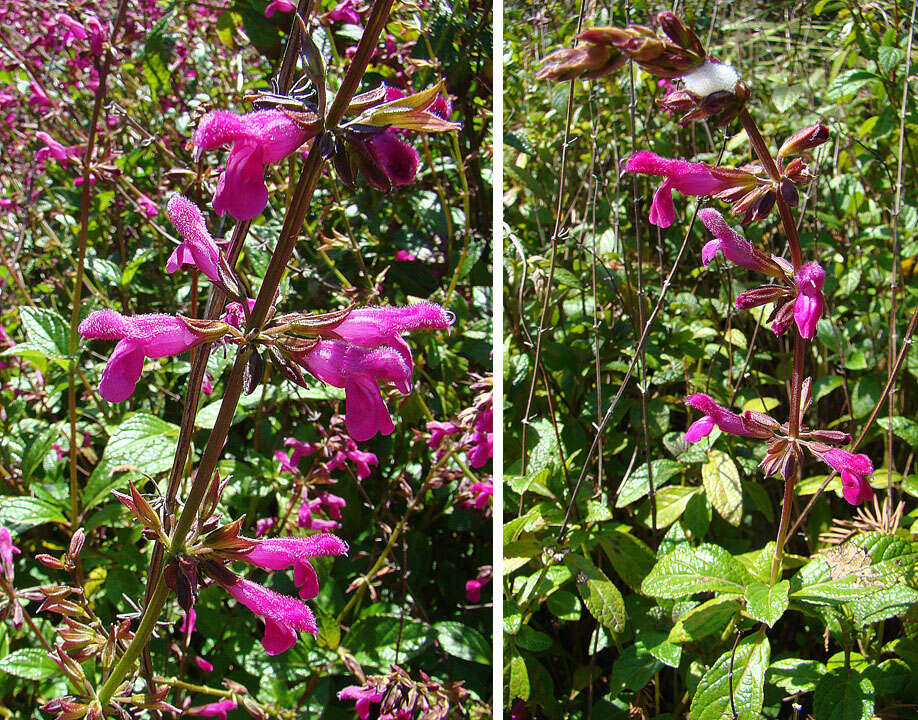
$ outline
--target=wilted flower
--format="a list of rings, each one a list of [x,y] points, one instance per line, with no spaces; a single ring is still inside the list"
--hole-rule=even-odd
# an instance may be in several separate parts
[[[157,314],[125,316],[113,310],[103,310],[94,312],[80,323],[78,330],[86,339],[119,340],[103,371],[99,391],[103,398],[111,402],[121,402],[131,396],[141,375],[145,357],[158,358],[179,354],[201,343],[217,339],[225,334],[228,325],[218,322],[209,323],[207,328],[193,328],[191,324],[180,316]]]
[[[264,165],[275,162],[289,155],[317,133],[319,125],[305,129],[303,125],[279,110],[263,110],[243,115],[222,111],[211,112],[203,117],[193,137],[196,158],[204,151],[227,145],[232,145],[225,171],[221,174],[213,201],[214,210],[221,215],[228,213],[237,220],[247,220],[258,216],[267,205],[268,195],[264,180]]]

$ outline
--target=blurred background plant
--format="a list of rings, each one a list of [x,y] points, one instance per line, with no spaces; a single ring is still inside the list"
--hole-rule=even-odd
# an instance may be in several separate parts
[[[688,446],[682,435],[694,419],[682,398],[703,391],[729,407],[786,414],[791,340],[774,336],[758,312],[736,311],[734,301],[750,280],[725,264],[702,270],[701,247],[710,237],[693,215],[704,203],[680,196],[675,224],[663,231],[645,221],[659,179],[621,175],[623,163],[637,150],[734,167],[754,160],[738,122],[720,129],[698,121],[682,127],[655,106],[669,85],[631,66],[591,82],[551,83],[535,80],[543,58],[588,27],[649,22],[662,7],[645,3],[507,4],[505,155],[505,469],[504,543],[505,697],[513,718],[829,717],[908,717],[916,711],[908,678],[918,673],[914,522],[918,495],[915,352],[907,352],[888,400],[882,394],[897,358],[911,343],[918,300],[914,137],[918,119],[912,86],[903,105],[912,45],[911,4],[862,5],[829,0],[802,9],[741,3],[689,3],[675,8],[717,58],[734,66],[753,93],[747,105],[774,153],[781,141],[805,125],[825,123],[832,139],[813,154],[817,180],[803,192],[797,209],[803,250],[825,266],[827,307],[806,363],[816,379],[810,425],[867,434],[858,449],[874,458],[877,502],[856,510],[842,499],[837,478],[820,494],[825,468],[806,462],[794,502],[782,583],[769,582],[770,564],[783,484],[758,472],[761,450],[715,432],[706,442]],[[776,219],[748,225],[743,234],[758,247],[781,253],[787,244]],[[640,337],[663,292],[665,296],[631,375]],[[589,452],[608,408],[617,400],[593,453]],[[686,250],[670,282],[666,282],[685,238]]]
[[[412,681],[437,709],[474,716],[486,713],[490,694],[490,589],[464,592],[491,567],[489,502],[479,500],[491,483],[489,460],[477,464],[481,442],[472,426],[440,457],[430,451],[427,422],[479,419],[491,363],[491,116],[491,16],[488,4],[396,4],[363,84],[423,89],[442,77],[460,132],[414,138],[422,159],[416,183],[384,195],[365,184],[352,193],[328,173],[320,183],[280,293],[306,311],[360,304],[404,304],[425,298],[442,304],[458,316],[452,333],[421,333],[412,340],[416,368],[413,393],[389,399],[397,430],[357,446],[343,431],[344,391],[316,383],[299,389],[274,373],[240,403],[218,473],[229,481],[222,500],[227,517],[245,516],[243,531],[252,537],[331,528],[351,546],[347,557],[320,559],[321,595],[312,603],[321,628],[317,640],[305,635],[289,652],[269,658],[260,645],[260,623],[216,589],[200,592],[193,633],[172,604],[151,641],[155,672],[170,689],[170,702],[199,715],[353,718],[355,708],[335,694],[367,677],[399,672],[399,689]],[[103,306],[128,314],[158,312],[200,316],[208,288],[195,271],[166,275],[162,269],[179,238],[165,214],[166,199],[175,191],[210,198],[222,158],[207,156],[196,174],[189,137],[207,110],[249,108],[243,98],[268,84],[279,63],[294,4],[256,0],[186,4],[152,0],[128,6],[115,45],[89,178],[91,184],[84,263],[78,277],[82,162],[102,64],[93,42],[113,24],[117,2],[13,3],[0,8],[0,95],[3,165],[0,180],[0,519],[18,550],[0,605],[0,704],[6,717],[31,718],[41,703],[74,690],[45,651],[55,644],[61,617],[39,609],[40,587],[68,582],[77,588],[72,600],[106,628],[141,598],[149,546],[125,507],[110,494],[132,481],[156,507],[175,452],[190,357],[150,360],[131,400],[115,405],[103,401],[96,388],[107,350],[71,341],[73,282],[82,285],[76,321]],[[239,266],[250,279],[264,275],[292,188],[296,155],[265,169],[273,201],[252,226]],[[315,40],[337,84],[363,31],[368,4],[320,3]],[[214,424],[229,354],[215,348],[208,361],[202,406],[195,419],[194,451],[199,454]],[[201,205],[214,237],[228,237],[231,220]],[[60,561],[79,527],[87,537],[79,552]],[[82,669],[97,687],[107,671],[90,660]],[[292,595],[290,579],[276,572],[267,584]],[[79,446],[70,451],[69,408],[73,407]],[[77,493],[71,493],[70,460],[75,461]]]

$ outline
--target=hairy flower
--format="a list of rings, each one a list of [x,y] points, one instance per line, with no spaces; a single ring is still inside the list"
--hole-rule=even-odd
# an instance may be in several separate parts
[[[684,436],[686,442],[693,443],[709,435],[715,425],[722,431],[736,435],[757,437],[762,438],[769,437],[771,433],[750,424],[742,417],[717,404],[711,397],[705,394],[698,393],[688,396],[685,401],[687,405],[703,412],[704,416],[692,424]]]
[[[313,349],[295,359],[318,379],[345,390],[345,427],[353,439],[359,441],[369,440],[378,432],[387,436],[395,429],[380,392],[377,382],[391,382],[403,393],[410,393],[413,365],[412,352],[400,333],[418,329],[440,329],[449,327],[455,319],[452,314],[434,303],[420,303],[406,307],[368,307],[352,311],[345,320],[334,328],[333,334],[341,339],[322,340]]]
[[[182,195],[173,194],[167,204],[167,213],[172,223],[184,239],[175,249],[167,261],[166,272],[173,273],[186,264],[195,266],[214,283],[221,283],[219,271],[220,253],[218,246],[208,231],[203,215],[197,206]]]
[[[481,591],[484,586],[491,581],[492,574],[491,567],[489,566],[480,569],[476,578],[466,582],[466,593],[468,602],[479,603],[481,599]]]
[[[141,375],[145,357],[158,358],[179,354],[206,341],[215,339],[225,333],[226,324],[216,322],[210,331],[193,331],[181,317],[161,314],[125,316],[113,310],[95,311],[80,323],[78,330],[86,339],[119,340],[103,371],[99,387],[101,396],[110,402],[121,402],[131,396]]]
[[[869,483],[869,476],[873,475],[874,469],[869,457],[863,454],[853,454],[840,449],[832,448],[821,454],[821,459],[840,474],[842,485],[842,494],[846,501],[853,505],[858,505],[873,498],[873,490]]]
[[[664,158],[648,151],[641,151],[633,155],[625,165],[625,172],[656,175],[667,178],[654,194],[648,221],[664,229],[671,225],[675,218],[672,191],[676,190],[685,195],[702,196],[715,194],[729,187],[729,181],[717,178],[711,171],[711,167],[704,164],[675,159]]]
[[[730,228],[720,213],[712,208],[703,208],[697,215],[705,225],[716,237],[705,244],[702,250],[702,260],[706,268],[718,252],[722,252],[727,260],[743,267],[777,277],[783,277],[784,273],[781,266],[774,258],[770,258],[756,248],[747,240]]]
[[[262,541],[239,559],[265,569],[279,570],[294,566],[294,583],[299,589],[299,596],[305,600],[315,598],[319,589],[317,574],[309,561],[310,557],[346,555],[348,548],[347,544],[336,536],[326,533],[301,538],[296,537],[269,538]]]
[[[221,174],[212,207],[220,215],[228,213],[237,220],[247,220],[258,216],[267,205],[268,194],[264,179],[264,165],[278,161],[293,152],[313,136],[316,132],[307,130],[280,110],[264,110],[242,115],[224,111],[213,111],[203,117],[193,137],[197,157],[203,151],[214,149],[223,145],[232,145],[225,171]]]
[[[796,281],[798,293],[794,303],[793,315],[800,334],[803,338],[811,340],[815,335],[818,320],[822,313],[824,302],[822,292],[825,280],[825,272],[817,262],[810,262],[801,267],[796,276]]]

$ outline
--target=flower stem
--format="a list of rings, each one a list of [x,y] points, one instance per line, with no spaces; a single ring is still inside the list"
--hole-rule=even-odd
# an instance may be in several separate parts
[[[794,345],[790,395],[791,405],[788,423],[790,437],[795,438],[799,436],[805,349],[803,336],[794,328]],[[775,583],[779,577],[784,545],[786,541],[798,466],[795,461],[793,471],[785,481],[785,488],[780,522],[776,542],[775,555],[771,570],[771,583]],[[745,108],[739,113],[739,118],[757,156],[762,163],[772,180],[778,180],[780,176],[777,166],[753,119]],[[787,239],[795,273],[803,266],[802,250],[796,224],[790,209],[779,192],[777,202],[782,225]]]

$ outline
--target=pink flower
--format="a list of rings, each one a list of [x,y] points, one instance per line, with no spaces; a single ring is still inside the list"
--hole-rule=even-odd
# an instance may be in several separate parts
[[[492,407],[487,407],[479,416],[476,421],[475,428],[471,436],[472,447],[468,453],[469,465],[474,468],[482,468],[493,455],[493,411]]]
[[[193,202],[178,194],[173,194],[167,204],[167,212],[172,222],[184,240],[175,249],[169,258],[166,265],[167,272],[172,273],[184,265],[192,265],[196,267],[214,283],[221,283],[219,272],[220,252],[216,243],[208,231],[204,218],[199,209]]]
[[[693,443],[709,435],[715,425],[724,432],[736,435],[764,438],[770,436],[770,434],[748,425],[742,417],[720,406],[709,395],[699,393],[688,396],[685,401],[687,405],[703,412],[705,416],[694,422],[684,436],[686,442]]]
[[[432,303],[422,303],[406,307],[371,307],[355,310],[333,331],[342,340],[324,340],[298,360],[317,378],[334,386],[345,389],[345,427],[353,439],[359,441],[369,440],[378,432],[386,436],[395,429],[380,392],[377,382],[391,382],[403,393],[410,393],[413,364],[411,351],[400,333],[416,329],[447,328],[454,320],[453,314]]]
[[[440,445],[445,437],[459,432],[459,428],[454,422],[446,422],[432,421],[427,423],[427,430],[432,434],[428,443],[431,449],[437,449]]]
[[[397,262],[411,262],[417,260],[416,256],[412,253],[403,249],[401,249],[396,252],[394,260]]]
[[[70,16],[64,13],[59,13],[54,16],[54,22],[59,26],[65,29],[63,40],[63,46],[69,46],[73,40],[84,40],[88,38],[88,33],[82,24]]]
[[[466,593],[468,602],[476,603],[480,601],[481,597],[481,591],[484,585],[490,582],[491,578],[491,573],[490,569],[483,569],[479,574],[477,578],[466,582]]]
[[[335,8],[325,15],[329,20],[349,24],[359,24],[360,17],[356,9],[356,3],[352,0],[342,0]]]
[[[701,196],[711,195],[724,189],[728,184],[712,175],[710,166],[677,159],[664,158],[648,151],[641,151],[633,155],[627,162],[625,168],[626,172],[657,175],[667,178],[654,194],[649,217],[649,222],[662,228],[670,226],[675,218],[675,214],[671,190],[676,190],[685,195]]]
[[[743,267],[776,277],[784,275],[780,265],[774,260],[755,248],[751,243],[729,227],[720,213],[711,208],[705,208],[698,212],[698,216],[709,230],[715,235],[715,239],[711,240],[705,244],[702,250],[702,258],[705,268],[713,260],[718,251],[723,252],[725,259]]]
[[[0,567],[2,567],[4,575],[7,581],[11,583],[14,577],[13,554],[20,554],[20,550],[13,545],[11,535],[7,527],[0,526]]]
[[[316,450],[316,446],[311,443],[300,441],[292,437],[287,437],[284,442],[284,446],[291,446],[294,448],[290,455],[290,462],[296,466],[302,457],[311,456]]]
[[[205,673],[211,673],[213,670],[213,665],[208,661],[202,657],[198,656],[194,656],[194,662],[197,667]]]
[[[294,583],[299,589],[299,595],[303,600],[315,598],[319,589],[317,574],[307,558],[322,556],[334,556],[346,554],[349,546],[335,535],[324,533],[301,538],[297,537],[271,538],[263,540],[241,559],[249,563],[265,569],[280,570],[294,565]]]
[[[227,720],[227,711],[237,708],[237,704],[235,700],[228,698],[216,702],[197,707],[187,709],[183,713],[194,716],[199,716],[216,717],[220,720]]]
[[[297,643],[297,631],[304,631],[316,635],[318,631],[314,615],[306,605],[294,598],[277,593],[258,584],[237,576],[231,581],[225,580],[221,574],[215,578],[235,599],[254,613],[262,617],[265,623],[265,632],[262,643],[267,654],[274,655],[282,653]]]
[[[419,155],[413,147],[400,138],[397,130],[390,128],[363,140],[363,149],[369,161],[361,166],[365,179],[375,188],[383,192],[387,192],[394,188],[411,184],[415,179],[419,164]]]
[[[43,131],[39,131],[35,133],[35,138],[46,144],[35,153],[35,160],[39,162],[43,161],[50,156],[56,159],[62,166],[66,166],[68,160],[73,160],[79,157],[77,146],[68,147],[55,140],[47,133]]]
[[[157,216],[159,211],[157,205],[149,198],[145,196],[141,196],[138,201],[139,204],[149,219],[153,219]]]
[[[340,523],[330,520],[314,517],[314,512],[320,510],[325,504],[320,496],[309,501],[305,488],[302,493],[302,498],[301,505],[298,512],[298,526],[305,529],[315,530],[323,533],[333,531],[340,527]]]
[[[267,18],[270,18],[278,11],[287,13],[295,10],[297,5],[289,0],[272,0],[267,6],[263,15]]]
[[[34,82],[30,83],[31,95],[28,104],[29,106],[36,105],[42,107],[51,106],[53,103],[41,87]]]
[[[277,524],[278,519],[274,517],[256,520],[256,534],[255,532],[256,539],[262,537],[272,528]]]
[[[493,483],[489,482],[479,482],[472,484],[469,488],[469,492],[473,495],[474,499],[468,506],[473,506],[480,511],[486,509],[493,496]]]
[[[186,613],[183,618],[178,631],[189,637],[193,632],[195,627],[196,617],[196,611],[191,607]]]
[[[213,379],[209,372],[205,372],[201,385],[201,392],[208,396],[212,394],[214,389],[213,384]]]
[[[383,694],[371,688],[365,688],[358,686],[348,686],[337,694],[338,700],[356,700],[355,709],[358,716],[361,720],[366,720],[369,716],[371,703],[380,703],[383,698]]]
[[[89,34],[90,48],[91,53],[97,56],[102,56],[104,49],[104,45],[108,38],[108,30],[101,22],[95,14],[90,13],[88,16],[84,25]]]
[[[825,272],[817,262],[810,262],[801,267],[796,276],[796,281],[798,292],[794,305],[794,318],[801,336],[806,339],[811,340],[815,335],[818,320],[822,313],[824,302],[822,292],[825,280]]]
[[[121,402],[131,396],[141,375],[145,357],[158,358],[179,354],[214,337],[207,334],[193,332],[180,317],[156,314],[126,317],[113,310],[95,311],[80,323],[78,330],[86,339],[119,340],[103,371],[99,387],[101,396],[111,402]]]
[[[869,457],[863,454],[853,454],[840,449],[831,449],[822,454],[821,459],[840,474],[842,485],[842,494],[846,501],[853,505],[858,505],[873,498],[874,493],[869,483],[868,477],[873,474],[874,469]]]
[[[264,180],[264,165],[275,162],[292,153],[315,134],[304,130],[286,114],[278,110],[266,110],[240,115],[225,111],[214,111],[204,116],[194,134],[195,156],[200,157],[200,152],[231,144],[226,170],[221,174],[212,207],[220,216],[227,212],[238,220],[247,220],[258,216],[267,205],[268,195]]]

